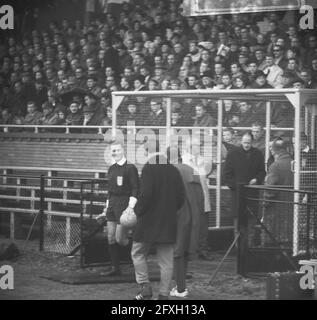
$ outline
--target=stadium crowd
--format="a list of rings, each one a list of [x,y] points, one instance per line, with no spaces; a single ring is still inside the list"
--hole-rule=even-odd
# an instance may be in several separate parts
[[[51,125],[111,125],[111,91],[126,91],[198,89],[299,88],[317,88],[317,39],[314,33],[301,30],[295,25],[285,25],[277,11],[266,14],[239,14],[193,17],[184,17],[181,13],[182,0],[163,1],[139,0],[121,4],[119,10],[92,15],[87,25],[78,20],[72,25],[66,18],[59,23],[50,21],[47,29],[36,28],[17,37],[9,35],[0,45],[0,124]],[[180,99],[172,105],[172,125],[208,127],[216,125],[217,111],[215,101]],[[165,126],[166,120],[164,101],[157,99],[130,99],[120,107],[119,124],[125,124],[129,120],[135,120],[137,125]],[[230,127],[251,126],[254,121],[264,120],[264,109],[260,103],[225,100],[223,125]],[[291,118],[290,106],[286,104],[272,112],[272,125],[283,127]],[[257,23],[266,17],[268,30],[262,33]]]

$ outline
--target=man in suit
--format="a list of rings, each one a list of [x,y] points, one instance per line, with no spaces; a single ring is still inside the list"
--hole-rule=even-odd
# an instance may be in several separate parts
[[[137,218],[131,254],[135,270],[136,280],[140,287],[140,292],[136,295],[135,300],[149,300],[152,296],[152,290],[149,278],[147,262],[147,257],[152,246],[156,245],[158,262],[161,272],[158,300],[167,300],[173,272],[173,262],[174,246],[176,242],[177,212],[183,205],[185,198],[185,188],[180,173],[173,165],[169,163],[166,157],[158,153],[158,142],[154,141],[155,148],[148,142],[145,146],[145,152],[148,157],[148,161],[144,166],[142,170],[140,182],[140,192],[135,211]],[[157,151],[156,153],[151,153],[150,150]]]

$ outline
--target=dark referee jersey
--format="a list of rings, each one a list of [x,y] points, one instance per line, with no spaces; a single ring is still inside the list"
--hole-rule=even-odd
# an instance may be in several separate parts
[[[133,164],[126,162],[128,161],[124,158],[116,164],[111,165],[108,171],[108,199],[107,220],[119,222],[122,213],[128,206],[134,207],[137,201],[139,185],[139,180],[137,168]]]

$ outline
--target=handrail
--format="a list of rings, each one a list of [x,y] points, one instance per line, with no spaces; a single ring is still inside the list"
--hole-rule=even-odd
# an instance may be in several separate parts
[[[244,185],[243,187],[247,189],[264,190],[273,191],[288,192],[306,194],[313,194],[317,195],[317,192],[313,191],[300,190],[288,188],[285,188],[285,186],[280,186],[271,187],[260,185]]]

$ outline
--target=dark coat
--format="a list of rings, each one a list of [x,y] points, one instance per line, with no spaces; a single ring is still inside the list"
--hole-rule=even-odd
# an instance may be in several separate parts
[[[264,220],[269,229],[278,242],[288,242],[292,240],[293,218],[293,205],[284,203],[264,202]],[[285,152],[278,157],[270,166],[265,179],[265,186],[271,187],[277,186],[287,188],[293,188],[293,174],[291,170],[291,166],[292,158],[289,154]],[[273,200],[293,202],[293,193],[287,192],[281,192],[268,190],[264,190],[264,200]]]
[[[233,217],[237,217],[237,205],[236,192],[237,184],[241,184],[248,185],[251,180],[255,178],[257,179],[256,184],[262,184],[265,176],[265,172],[264,157],[260,150],[252,147],[247,153],[241,146],[239,147],[234,147],[228,154],[224,165],[223,176],[223,180],[226,185],[231,189],[232,193],[232,213]],[[248,192],[247,196],[254,198],[258,197],[258,193],[252,190]],[[257,205],[253,202],[249,203],[253,210],[257,212]]]
[[[153,243],[176,243],[177,212],[183,205],[185,198],[185,191],[183,182],[179,171],[172,165],[167,163],[167,159],[162,156],[156,156],[157,163],[153,163],[154,156],[143,167],[140,180],[140,191],[138,201],[136,205],[135,210],[137,217],[137,223],[134,235],[134,241],[138,242]]]
[[[175,249],[175,257],[181,257],[185,255],[194,258],[196,254],[199,236],[200,214],[204,213],[204,193],[199,176],[194,174],[194,169],[186,164],[177,164],[176,166],[182,177],[185,188],[185,195],[186,193],[185,201],[182,207],[178,212],[177,227],[177,237]]]

